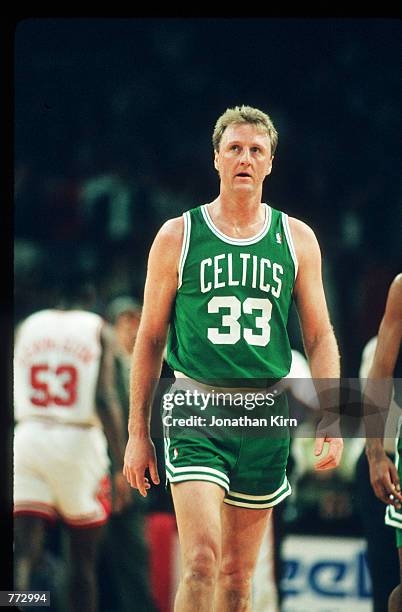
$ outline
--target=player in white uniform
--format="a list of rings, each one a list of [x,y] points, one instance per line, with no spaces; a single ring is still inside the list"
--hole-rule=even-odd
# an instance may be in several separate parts
[[[60,518],[66,525],[70,535],[71,573],[71,610],[91,612],[96,610],[96,583],[95,564],[97,547],[103,525],[107,520],[111,510],[111,503],[107,441],[118,466],[123,464],[124,441],[121,411],[113,386],[113,361],[114,349],[110,332],[100,316],[83,310],[66,310],[48,309],[33,314],[23,321],[16,334],[14,361],[14,396],[16,424],[14,442],[15,589],[29,589],[31,576],[40,558],[44,540],[46,521]],[[120,471],[114,476],[117,493],[117,509],[121,509],[129,499],[130,489]]]

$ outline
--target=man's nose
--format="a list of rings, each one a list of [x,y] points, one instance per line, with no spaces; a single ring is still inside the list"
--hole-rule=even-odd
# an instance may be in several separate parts
[[[241,155],[240,161],[242,164],[246,164],[250,163],[250,153],[248,149],[244,148]]]

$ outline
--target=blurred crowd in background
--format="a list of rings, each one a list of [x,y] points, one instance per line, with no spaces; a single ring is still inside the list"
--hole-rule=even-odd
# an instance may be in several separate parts
[[[333,323],[342,349],[344,374],[356,377],[361,349],[377,329],[389,283],[399,266],[402,211],[400,127],[402,118],[400,69],[401,22],[390,19],[32,19],[20,22],[15,33],[15,315],[18,320],[46,303],[46,281],[50,274],[86,278],[95,286],[95,309],[100,312],[111,297],[125,292],[141,299],[149,247],[158,228],[168,218],[216,197],[218,181],[212,162],[211,136],[216,118],[229,106],[243,103],[257,106],[271,115],[280,137],[272,174],[265,184],[264,198],[275,207],[306,221],[316,232],[323,250],[324,274]]]

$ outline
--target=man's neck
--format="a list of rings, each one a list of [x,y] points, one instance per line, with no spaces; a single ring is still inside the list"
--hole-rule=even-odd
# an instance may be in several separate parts
[[[226,191],[222,185],[219,195],[212,204],[217,204],[222,211],[234,214],[240,218],[250,218],[259,212],[261,203],[262,191],[261,189],[254,193],[235,193],[232,191]]]
[[[265,221],[265,209],[261,204],[261,200],[260,196],[251,198],[228,197],[221,193],[216,199],[208,205],[208,210],[215,225],[226,234],[235,238],[244,238],[253,236],[259,232]]]

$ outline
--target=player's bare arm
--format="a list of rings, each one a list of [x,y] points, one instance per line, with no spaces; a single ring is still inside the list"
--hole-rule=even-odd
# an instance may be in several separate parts
[[[124,455],[125,438],[124,431],[123,412],[116,392],[114,359],[116,349],[113,329],[108,324],[104,324],[101,331],[102,354],[96,392],[96,399],[97,411],[102,423],[115,466],[113,474],[115,493],[114,511],[121,511],[130,501],[130,490],[124,478],[122,471]]]
[[[379,329],[377,345],[372,365],[368,377],[371,379],[382,379],[387,378],[392,379],[402,339],[402,273],[397,275],[391,284],[388,294],[384,315]]]
[[[392,394],[394,371],[402,340],[402,274],[399,274],[392,282],[389,290],[384,314],[379,330],[376,349],[364,391],[364,402],[366,421],[366,453],[369,463],[371,485],[377,497],[385,503],[401,507],[402,498],[397,468],[384,451],[383,440],[383,433],[386,417]]]
[[[138,489],[144,497],[150,484],[144,473],[147,467],[154,485],[159,483],[155,451],[150,435],[151,406],[156,382],[160,375],[164,349],[166,342],[172,306],[175,298],[178,281],[178,266],[182,245],[184,227],[182,218],[175,218],[166,222],[159,231],[150,250],[141,321],[133,353],[130,388],[130,412],[128,428],[129,438],[126,449],[124,465],[124,473],[131,486]]]
[[[289,222],[294,241],[299,266],[294,291],[294,295],[300,320],[305,350],[314,382],[320,397],[323,398],[328,391],[324,390],[330,379],[339,379],[340,373],[340,361],[337,343],[329,317],[322,280],[321,263],[321,254],[318,242],[312,229],[300,220],[290,218]],[[318,461],[314,467],[318,470],[324,470],[333,468],[340,464],[343,447],[343,441],[336,426],[332,425],[331,430],[327,427],[327,423],[323,419],[318,426],[315,450],[316,456],[321,455],[326,441],[330,444],[327,454]],[[328,392],[328,402],[338,401],[336,389],[332,388]],[[321,389],[319,378],[323,381],[323,389]]]

